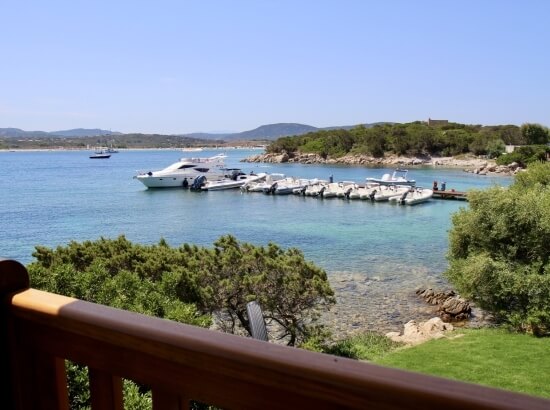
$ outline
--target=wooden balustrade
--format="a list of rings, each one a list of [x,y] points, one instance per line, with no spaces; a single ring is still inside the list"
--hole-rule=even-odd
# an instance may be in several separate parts
[[[67,409],[68,403],[64,361],[69,360],[89,367],[92,409],[123,409],[122,378],[133,380],[152,388],[153,409],[188,409],[191,399],[225,408],[250,409],[337,408],[366,409],[550,409],[550,401],[509,392],[397,370],[203,329],[107,307],[29,288],[28,276],[24,267],[17,262],[0,260],[0,274],[2,353],[0,360],[2,408],[25,409]]]

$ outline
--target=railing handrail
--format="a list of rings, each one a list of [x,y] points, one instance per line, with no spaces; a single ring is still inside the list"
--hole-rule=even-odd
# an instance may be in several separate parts
[[[470,408],[489,409],[549,408],[549,401],[515,393],[377,366],[348,359],[316,353],[208,330],[104,306],[33,289],[20,290],[7,298],[4,293],[18,291],[11,280],[9,286],[0,287],[6,307],[10,344],[8,348],[18,350],[12,357],[25,357],[26,351],[39,351],[39,357],[59,358],[48,362],[56,379],[60,378],[59,359],[68,359],[87,366],[98,375],[95,385],[114,386],[120,376],[152,387],[154,400],[159,397],[158,403],[181,403],[193,399],[223,407],[238,408],[402,408],[419,409],[444,407],[448,409]],[[27,363],[12,363],[11,377],[23,381],[26,373],[16,367],[44,363],[34,359]],[[23,271],[0,260],[0,286],[4,285],[2,277],[8,270],[17,277]],[[56,396],[52,400],[63,408],[64,400]],[[57,395],[66,394],[57,382]],[[26,401],[20,392],[15,401]]]

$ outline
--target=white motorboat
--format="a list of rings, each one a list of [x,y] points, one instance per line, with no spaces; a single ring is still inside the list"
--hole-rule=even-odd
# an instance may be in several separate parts
[[[313,183],[307,187],[306,188],[304,192],[305,197],[306,196],[317,197],[322,196],[328,185],[328,181],[321,181],[321,180],[314,183]]]
[[[338,183],[338,188],[336,191],[336,196],[340,198],[348,198],[351,192],[355,189],[357,189],[357,184],[353,181],[343,181]]]
[[[355,191],[352,191],[352,193],[350,193],[350,199],[352,198],[352,194],[356,193],[357,194],[358,194],[360,199],[363,200],[369,200],[371,199],[371,195],[374,196],[373,192],[379,190],[380,184],[374,183],[370,183],[363,187],[359,188]]]
[[[285,195],[294,193],[295,190],[301,190],[307,187],[309,183],[309,180],[305,179],[286,178],[286,179],[276,182],[269,193],[276,195]]]
[[[392,175],[387,173],[382,176],[382,178],[366,178],[367,183],[378,183],[382,185],[403,185],[414,186],[416,185],[416,181],[407,178],[408,170],[404,169],[399,169],[394,170]]]
[[[263,181],[250,181],[244,184],[240,189],[244,192],[263,192],[267,189],[271,188],[274,183],[285,178],[285,175],[280,173],[273,173],[271,174],[267,174]]]
[[[323,198],[333,198],[337,196],[337,193],[340,187],[339,183],[337,182],[333,182],[328,184],[322,195]]]
[[[247,174],[240,172],[231,178],[226,178],[218,180],[208,180],[205,184],[201,189],[211,191],[231,189],[239,188],[250,182],[258,182],[266,179],[267,173],[253,174]]]
[[[399,197],[408,192],[410,188],[409,186],[391,185],[389,186],[381,185],[371,193],[371,200],[378,202],[383,201],[387,201],[394,197]]]
[[[134,178],[138,180],[149,188],[188,187],[192,185],[196,178],[204,176],[207,180],[229,178],[234,170],[229,170],[224,167],[224,160],[227,156],[223,154],[219,154],[208,158],[182,158],[178,161],[161,170],[138,173]]]
[[[402,195],[398,197],[392,199],[397,201],[399,204],[406,205],[415,205],[429,200],[433,195],[433,190],[419,187],[413,188],[409,190]]]

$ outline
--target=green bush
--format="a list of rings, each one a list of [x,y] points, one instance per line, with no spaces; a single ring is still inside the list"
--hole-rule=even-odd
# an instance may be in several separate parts
[[[550,334],[550,175],[550,162],[530,165],[527,172],[520,174],[510,189],[494,188],[484,191],[469,192],[469,209],[462,209],[453,216],[448,257],[450,264],[445,275],[462,295],[476,302],[480,307],[493,313],[497,319],[520,331],[541,335]]]
[[[145,246],[131,243],[123,236],[116,239],[100,239],[96,241],[74,242],[52,249],[38,245],[33,255],[36,260],[28,266],[32,287],[92,302],[199,326],[209,326],[212,322],[211,315],[216,315],[223,330],[234,332],[239,328],[249,330],[246,303],[253,300],[258,301],[268,322],[275,323],[280,331],[274,337],[283,338],[291,345],[321,337],[325,334],[322,326],[316,323],[321,311],[336,302],[325,271],[308,262],[300,251],[293,248],[284,250],[274,244],[262,247],[240,242],[228,234],[215,242],[212,249],[185,244],[177,248],[170,247],[163,239],[157,245]],[[80,366],[68,363],[68,371],[71,408],[88,408],[90,399],[87,384],[87,371]],[[150,408],[150,394],[146,388],[124,381],[125,401],[128,408]],[[210,408],[196,403],[193,408]]]
[[[517,147],[512,153],[500,155],[495,162],[499,165],[508,165],[514,162],[518,163],[520,166],[525,167],[529,164],[536,162],[545,161],[547,153],[550,152],[550,147],[543,145],[532,145],[528,146]]]

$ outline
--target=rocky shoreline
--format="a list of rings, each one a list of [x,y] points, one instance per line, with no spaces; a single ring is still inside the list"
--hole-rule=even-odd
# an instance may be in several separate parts
[[[477,157],[472,155],[457,157],[433,157],[429,156],[415,157],[408,157],[393,155],[387,155],[381,158],[377,158],[366,155],[347,155],[342,157],[334,158],[329,157],[325,158],[317,154],[311,153],[284,153],[265,153],[252,156],[242,160],[242,162],[255,163],[289,163],[312,164],[332,164],[351,165],[376,166],[389,166],[393,167],[404,166],[429,166],[447,168],[462,168],[465,172],[469,172],[481,175],[487,175],[491,174],[507,176],[514,175],[522,169],[515,163],[508,165],[496,165],[495,161],[491,159]]]
[[[336,339],[340,339],[370,331],[374,331],[384,334],[390,332],[400,332],[409,321],[423,322],[435,317],[441,317],[445,322],[452,321],[458,327],[480,327],[490,325],[491,317],[485,312],[471,304],[464,305],[465,301],[458,299],[454,292],[448,289],[433,292],[431,288],[397,290],[390,280],[377,277],[370,277],[362,273],[342,272],[333,272],[329,277],[330,284],[335,293],[337,301],[336,305],[322,315],[321,322],[326,325]],[[458,301],[461,305],[459,311],[468,311],[468,316],[450,318],[448,314],[451,309],[457,309],[457,304],[450,301]]]

